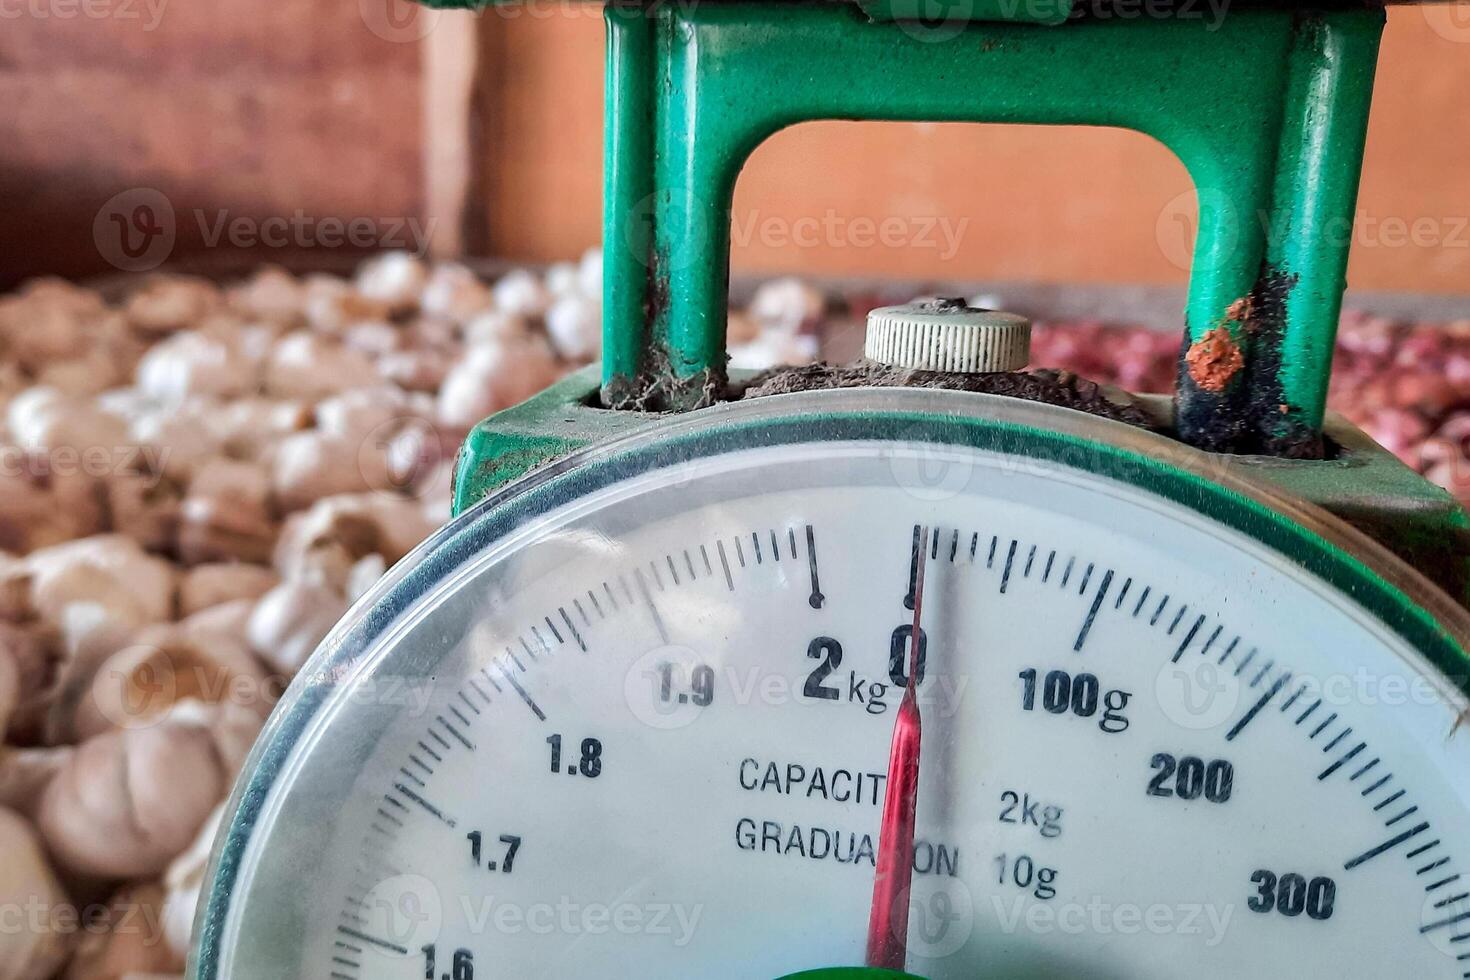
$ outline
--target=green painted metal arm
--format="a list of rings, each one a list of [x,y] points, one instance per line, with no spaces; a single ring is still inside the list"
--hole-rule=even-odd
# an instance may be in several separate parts
[[[1265,0],[1229,8],[1218,22],[1185,15],[1136,19],[1078,15],[1073,0],[909,0],[668,2],[631,0],[608,5],[604,232],[605,264],[603,401],[610,407],[683,410],[707,404],[723,391],[731,202],[739,170],[756,146],[783,127],[814,119],[1001,122],[1117,126],[1149,133],[1173,150],[1191,173],[1201,203],[1181,352],[1176,419],[1183,439],[1215,451],[1317,455],[1383,11],[1379,9],[1316,10],[1291,0]],[[484,6],[482,0],[429,0],[440,5]]]
[[[1194,20],[1078,21],[1053,30],[1025,24],[968,23],[939,42],[902,24],[872,22],[849,6],[742,2],[681,7],[609,7],[608,165],[605,241],[608,245],[604,397],[608,404],[684,409],[707,403],[722,385],[730,210],[736,178],[746,158],[763,140],[786,126],[815,118],[1116,125],[1151,134],[1176,152],[1192,175],[1202,203],[1181,356],[1179,427],[1185,439],[1207,448],[1312,454],[1318,440],[1348,237],[1320,234],[1322,227],[1350,221],[1382,11],[1301,14],[1265,8],[1232,12],[1217,25]]]
[[[922,21],[941,29],[948,25],[972,21],[1024,22],[1056,25],[1063,22],[1074,14],[1074,0],[837,0],[853,3],[874,20],[887,21],[899,20]],[[419,0],[424,6],[440,9],[482,9],[495,6],[514,6],[526,4],[527,0]],[[792,3],[810,2],[810,0],[786,0]]]

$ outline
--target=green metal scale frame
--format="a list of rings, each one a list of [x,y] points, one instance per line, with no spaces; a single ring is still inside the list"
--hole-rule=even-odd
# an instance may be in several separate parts
[[[1170,148],[1188,168],[1201,204],[1179,364],[1178,395],[1162,414],[1177,438],[1346,519],[1392,548],[1463,601],[1470,599],[1470,526],[1457,503],[1340,420],[1324,414],[1379,40],[1386,17],[1381,7],[1264,2],[1233,6],[1217,25],[1183,15],[1137,19],[1110,16],[1106,2],[1084,13],[1069,0],[832,0],[676,3],[653,1],[607,4],[604,248],[604,357],[599,374],[584,372],[474,429],[462,450],[454,490],[459,512],[507,482],[570,451],[731,396],[725,349],[731,202],[740,168],[761,142],[785,127],[816,119],[947,121],[1118,126],[1149,134]],[[441,6],[478,6],[477,0],[429,0]]]

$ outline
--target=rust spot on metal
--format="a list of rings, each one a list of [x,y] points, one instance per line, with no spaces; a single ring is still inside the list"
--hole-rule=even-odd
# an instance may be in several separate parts
[[[1208,332],[1189,348],[1185,358],[1190,377],[1200,389],[1214,393],[1222,392],[1245,363],[1243,355],[1227,328],[1218,326]]]
[[[1254,300],[1252,296],[1248,295],[1235,300],[1226,310],[1226,321],[1238,322],[1249,326],[1254,309]]]

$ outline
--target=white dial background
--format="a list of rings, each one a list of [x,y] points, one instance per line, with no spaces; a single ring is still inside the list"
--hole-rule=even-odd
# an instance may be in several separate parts
[[[220,948],[222,977],[766,977],[863,960],[888,742],[900,693],[889,674],[893,632],[913,618],[906,605],[916,528],[926,539],[924,730],[909,970],[928,977],[1470,976],[1470,873],[1463,879],[1470,769],[1459,696],[1392,632],[1264,546],[1136,489],[1054,466],[953,447],[821,442],[745,451],[646,474],[575,502],[474,556],[392,630],[354,675],[341,677],[278,779],[248,846]]]

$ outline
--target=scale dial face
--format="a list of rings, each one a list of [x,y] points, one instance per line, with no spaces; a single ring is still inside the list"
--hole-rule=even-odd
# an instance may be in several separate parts
[[[906,683],[918,564],[924,564],[918,699],[923,723],[907,964],[919,976],[1153,978],[1250,976],[1461,977],[1470,971],[1470,736],[1458,722],[1466,702],[1447,676],[1457,645],[1361,558],[1435,606],[1442,628],[1463,628],[1444,600],[1351,533],[1314,514],[1282,514],[1186,471],[1199,461],[1164,440],[1072,413],[970,395],[893,391],[808,395],[704,414],[552,470],[465,516],[412,558],[336,632],[295,684],[242,782],[209,893],[195,969],[200,977],[470,980],[474,977],[765,977],[863,962],[894,716]]]

